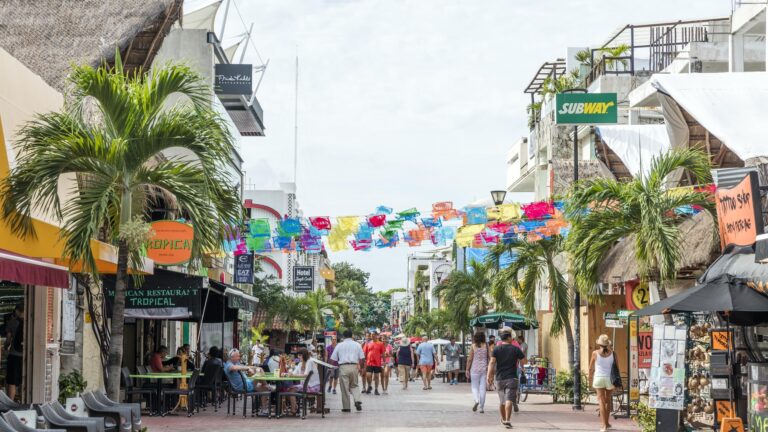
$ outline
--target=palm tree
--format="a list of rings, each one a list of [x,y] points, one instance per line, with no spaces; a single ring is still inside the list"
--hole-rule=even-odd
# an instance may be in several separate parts
[[[484,315],[495,305],[491,296],[494,277],[497,271],[495,262],[479,262],[472,260],[468,272],[454,271],[435,289],[436,294],[440,297],[448,312],[448,321],[454,331],[466,330],[470,329],[471,315]]]
[[[196,72],[183,65],[171,65],[154,69],[150,74],[138,73],[126,76],[118,53],[113,67],[74,66],[68,80],[71,88],[67,107],[62,112],[43,113],[20,129],[18,164],[1,186],[2,216],[20,237],[35,236],[31,216],[36,211],[46,212],[61,220],[65,259],[82,263],[84,271],[96,275],[97,269],[90,245],[91,239],[98,237],[117,245],[118,257],[107,365],[109,397],[116,400],[119,394],[122,359],[124,312],[129,263],[137,269],[141,259],[140,253],[150,231],[144,220],[160,196],[167,205],[194,224],[193,260],[190,267],[198,263],[204,251],[217,250],[224,231],[224,225],[241,219],[239,195],[222,169],[231,161],[233,141],[224,122],[210,107],[211,89]],[[78,188],[64,205],[59,198],[58,180],[68,174],[78,178]],[[191,156],[184,158],[166,156],[164,152],[173,147],[182,149]],[[170,104],[168,97],[175,94],[186,96],[184,102]]]
[[[571,306],[571,291],[557,262],[558,257],[564,253],[564,245],[565,241],[560,235],[529,242],[522,240],[507,244],[499,244],[492,248],[488,260],[497,260],[504,254],[511,254],[516,257],[510,266],[501,270],[494,280],[494,286],[498,296],[517,299],[521,305],[524,314],[528,317],[536,317],[536,293],[539,286],[546,288],[550,294],[552,313],[552,324],[550,328],[550,335],[555,336],[565,333],[569,355],[569,365],[573,368],[574,360],[574,337],[570,322]]]
[[[433,311],[412,316],[408,320],[404,326],[403,330],[406,335],[418,335],[425,334],[430,338],[440,337],[444,332],[446,328],[445,322],[447,318],[447,314],[446,311],[438,310],[431,310]]]
[[[335,317],[340,317],[343,312],[347,307],[345,302],[341,300],[332,299],[325,289],[319,289],[316,291],[307,293],[299,301],[304,304],[308,311],[308,316],[311,320],[310,327],[315,333],[324,327],[324,318],[329,310]]]
[[[301,298],[288,295],[283,295],[279,300],[277,307],[277,317],[291,330],[302,332],[309,328],[311,328],[315,320],[308,304]]]
[[[598,267],[608,251],[621,239],[634,235],[635,256],[639,267],[639,277],[657,287],[660,299],[667,298],[666,284],[674,280],[681,254],[679,225],[681,218],[675,215],[675,209],[689,205],[701,206],[715,218],[710,194],[688,188],[669,188],[668,184],[673,175],[685,170],[690,174],[695,185],[711,183],[711,166],[708,156],[699,150],[689,149],[675,149],[653,159],[649,173],[628,182],[621,182],[610,179],[590,179],[577,183],[570,195],[568,212],[572,221],[572,227],[568,237],[567,248],[571,252],[573,268],[579,290],[587,295],[594,295],[598,280]]]
[[[601,58],[605,58],[606,68],[615,70],[615,66],[618,64],[622,64],[625,69],[627,66],[627,59],[617,59],[623,56],[632,48],[627,44],[622,43],[613,47],[603,47],[598,50]]]

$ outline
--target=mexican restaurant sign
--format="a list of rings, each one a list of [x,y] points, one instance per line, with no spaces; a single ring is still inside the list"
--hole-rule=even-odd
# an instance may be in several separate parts
[[[743,246],[749,246],[755,243],[757,234],[764,232],[760,207],[759,180],[756,172],[749,172],[739,184],[729,189],[718,188],[715,195],[721,245],[723,249],[730,245]]]
[[[156,221],[151,224],[154,234],[150,240],[146,243],[147,256],[153,260],[157,265],[175,265],[187,263],[191,259],[192,253],[192,244],[194,237],[194,231],[193,226],[179,222],[167,220],[168,221]]]
[[[556,124],[560,125],[595,124],[614,124],[618,122],[617,93],[560,93],[556,94],[555,105],[555,114]]]

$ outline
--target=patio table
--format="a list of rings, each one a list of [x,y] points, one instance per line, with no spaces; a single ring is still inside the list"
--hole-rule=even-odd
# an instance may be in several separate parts
[[[183,373],[179,372],[151,372],[153,373],[139,374],[129,374],[129,377],[133,379],[153,379],[157,380],[156,393],[156,400],[159,406],[153,407],[153,411],[163,416],[168,413],[160,412],[160,407],[159,403],[162,391],[162,380],[167,379],[181,379],[183,378],[188,379],[192,376],[192,372]],[[171,411],[175,411],[179,407],[178,403]],[[199,376],[203,376],[202,372]]]

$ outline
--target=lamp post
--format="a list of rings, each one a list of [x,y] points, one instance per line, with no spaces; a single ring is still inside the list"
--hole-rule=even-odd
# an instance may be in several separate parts
[[[580,352],[580,294],[575,283],[575,275],[573,275],[574,299],[573,310],[574,308],[574,343],[573,356],[574,360],[573,367],[573,385],[574,395],[572,409],[580,411],[584,410],[581,404],[581,375]],[[573,161],[574,165],[573,180],[575,186],[579,178],[579,164],[578,141],[578,126],[574,124],[573,131]],[[562,91],[562,93],[588,93],[586,89],[575,88]]]
[[[507,191],[503,190],[494,190],[490,192],[494,203],[497,206],[503,204],[505,198],[507,193]]]

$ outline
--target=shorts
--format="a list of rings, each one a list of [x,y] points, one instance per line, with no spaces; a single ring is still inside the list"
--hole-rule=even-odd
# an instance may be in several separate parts
[[[433,367],[433,365],[432,364],[429,364],[425,365],[419,365],[419,369],[423,372],[421,373],[428,373],[432,371]]]
[[[398,372],[400,380],[402,383],[409,381],[410,377],[410,373],[411,367],[410,365],[405,365],[401,364],[399,365],[398,366]]]
[[[516,402],[516,395],[518,390],[519,384],[519,379],[515,378],[510,379],[496,381],[497,390],[501,405],[508,401]]]
[[[370,365],[366,366],[366,372],[371,373],[382,373],[382,367],[380,366],[373,366]]]
[[[593,380],[592,387],[596,389],[603,389],[612,390],[614,387],[611,381],[611,378],[607,376],[594,376]]]
[[[445,366],[445,371],[450,372],[456,371],[460,369],[459,367],[459,363],[458,359],[453,361],[446,361]]]
[[[340,373],[340,369],[337,367],[335,368],[328,368],[326,371],[326,380],[339,378]]]
[[[6,372],[5,383],[11,385],[20,386],[22,381],[22,376],[23,360],[22,356],[12,355],[8,355],[7,360],[7,367]]]

